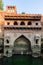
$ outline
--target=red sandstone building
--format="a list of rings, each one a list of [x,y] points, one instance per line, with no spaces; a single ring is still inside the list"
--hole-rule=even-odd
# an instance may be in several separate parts
[[[43,46],[42,48],[43,42],[43,16],[40,14],[25,14],[21,13],[23,14],[18,14],[16,8],[16,6],[7,6],[5,11],[1,10],[0,11],[0,41],[1,39],[0,44],[2,46],[3,44],[4,47],[0,47],[1,48],[3,49],[0,50],[0,54],[4,53],[3,54],[5,56],[12,56],[12,54],[32,54],[32,56],[40,56],[43,50]],[[3,51],[4,49],[4,52]]]

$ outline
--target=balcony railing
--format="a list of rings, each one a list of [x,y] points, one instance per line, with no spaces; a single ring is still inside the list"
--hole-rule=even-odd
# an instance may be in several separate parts
[[[20,27],[16,26],[4,26],[4,30],[41,30],[42,28],[43,27],[38,27],[30,26],[32,27],[28,26],[18,26]]]
[[[39,26],[31,25],[5,25],[2,27],[7,28],[42,28],[41,24],[40,26],[38,25]]]
[[[22,20],[20,19],[24,20],[24,19],[28,20],[26,19],[31,20],[29,19],[34,20],[32,19],[36,20],[40,20],[41,18],[41,16],[5,16],[5,20]]]

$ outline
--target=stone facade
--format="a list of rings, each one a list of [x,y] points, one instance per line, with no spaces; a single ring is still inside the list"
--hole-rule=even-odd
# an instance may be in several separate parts
[[[31,55],[36,57],[41,55],[41,43],[43,46],[43,42],[40,40],[43,40],[43,16],[39,14],[18,14],[16,10],[16,6],[7,6],[6,9],[6,11],[0,11],[0,39],[4,39],[2,41],[4,40],[4,44],[3,42],[4,47],[3,48],[4,52],[1,52],[5,55],[3,56],[8,56],[8,57],[13,55],[14,54],[33,54]]]

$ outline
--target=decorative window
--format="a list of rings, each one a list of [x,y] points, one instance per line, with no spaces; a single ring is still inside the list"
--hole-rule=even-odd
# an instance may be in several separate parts
[[[38,25],[38,23],[35,24]]]
[[[8,54],[8,50],[7,49],[6,54]]]
[[[14,7],[8,7],[8,12],[11,12],[9,13],[14,12]]]
[[[9,43],[9,40],[7,38],[6,43]]]
[[[18,25],[18,24],[15,20],[14,25]]]
[[[20,25],[25,25],[25,23],[23,22],[21,22]]]
[[[10,22],[7,22],[7,25],[10,25]]]
[[[28,25],[32,25],[32,22],[28,22]]]
[[[36,39],[36,43],[37,45],[39,40],[37,39]]]

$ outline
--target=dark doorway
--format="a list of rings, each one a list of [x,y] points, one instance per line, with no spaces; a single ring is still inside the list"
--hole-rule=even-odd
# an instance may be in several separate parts
[[[14,51],[15,53],[13,54],[23,54],[21,53],[26,54],[30,54],[31,50],[31,44],[30,40],[28,40],[25,36],[21,35],[20,37],[15,40],[14,45]]]

